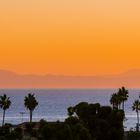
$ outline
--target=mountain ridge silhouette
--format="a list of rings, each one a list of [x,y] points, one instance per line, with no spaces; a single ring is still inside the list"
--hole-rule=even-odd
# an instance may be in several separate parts
[[[48,74],[44,75],[30,74],[19,74],[15,72],[7,70],[4,70],[0,69],[0,87],[3,88],[114,88],[119,87],[123,85],[124,86],[135,88],[139,88],[140,86],[140,69],[136,69],[130,70],[126,72],[119,74],[110,75],[86,76],[72,76],[58,75]]]

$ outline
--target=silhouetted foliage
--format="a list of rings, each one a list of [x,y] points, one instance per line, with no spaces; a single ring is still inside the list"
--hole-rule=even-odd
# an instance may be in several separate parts
[[[125,87],[121,87],[120,89],[119,87],[118,94],[120,97],[122,105],[122,109],[124,110],[124,102],[126,102],[129,96],[128,95],[128,91],[129,90],[125,89]]]
[[[14,128],[16,129],[12,132],[14,136],[14,138],[16,138],[20,140],[22,137],[22,129],[17,127],[18,128]]]
[[[108,106],[102,106],[99,104],[89,104],[86,102],[82,102],[78,104],[75,106],[70,108],[73,110],[73,118],[72,116],[67,119],[66,120],[65,122],[72,126],[76,127],[75,126],[80,124],[82,126],[87,130],[88,130],[90,136],[88,136],[92,139],[101,140],[105,139],[108,140],[114,140],[114,135],[116,138],[116,140],[122,140],[123,136],[123,132],[124,132],[123,128],[124,112],[123,110],[119,110],[117,109],[115,110]],[[68,110],[69,112],[69,109]]]
[[[77,117],[70,116],[72,117],[67,118],[65,121],[66,123],[70,125],[74,125],[81,122],[80,121]]]
[[[18,140],[19,137],[16,136],[18,135],[20,134],[21,137],[20,138],[22,137],[21,133],[19,133],[16,135],[15,131],[13,130],[12,129],[12,125],[10,124],[6,124],[1,127],[0,128],[0,140],[16,140],[17,139]]]
[[[74,108],[73,107],[69,107],[68,110],[68,116],[72,116],[74,113]]]
[[[127,100],[129,96],[128,95],[128,90],[125,89],[125,87],[120,87],[122,88],[119,88],[118,92],[111,95],[110,102],[113,107],[113,109],[120,109],[121,108],[121,104],[122,104],[122,108],[124,111],[124,104]]]
[[[137,117],[137,121],[136,130],[139,131],[139,117],[140,105],[140,101],[139,100],[135,100],[133,104],[132,109],[134,111],[136,111]]]
[[[56,123],[58,122],[54,123],[45,124],[42,128],[40,126],[40,131],[42,140],[59,140],[57,139],[62,140],[72,140],[71,135],[71,129],[70,131],[69,125],[62,123]]]
[[[120,109],[121,101],[122,103],[120,95],[116,93],[112,94],[111,97],[110,102],[114,110],[115,109]]]
[[[127,140],[139,140],[140,138],[140,132],[136,131],[129,131],[127,135]]]
[[[10,97],[6,97],[8,96],[5,94],[3,95],[1,95],[0,98],[0,108],[3,109],[3,116],[2,125],[4,125],[5,115],[6,110],[9,109],[9,108],[11,104]]]
[[[32,114],[34,110],[38,104],[38,103],[34,95],[34,94],[29,93],[28,96],[25,96],[24,103],[24,104],[28,111],[29,109],[30,113],[30,124],[32,121]]]

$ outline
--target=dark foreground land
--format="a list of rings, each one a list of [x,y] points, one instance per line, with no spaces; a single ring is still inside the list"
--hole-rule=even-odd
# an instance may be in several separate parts
[[[125,112],[121,109],[114,107],[106,106],[102,106],[98,103],[94,104],[90,104],[86,102],[82,102],[73,107],[69,107],[68,110],[68,118],[63,122],[48,122],[44,120],[40,120],[40,122],[27,122],[14,126],[10,124],[6,124],[1,127],[0,128],[0,140],[140,140],[140,132],[136,131],[134,131],[124,132],[123,122],[125,117]]]
[[[14,126],[6,124],[2,127],[0,129],[0,140],[27,140],[31,139],[36,140],[123,140],[124,136],[123,121],[125,117],[124,111],[116,108],[113,108],[109,106],[102,106],[99,104],[89,104],[86,102],[82,102],[73,107],[69,107],[68,110],[68,115],[69,117],[63,122],[48,122],[44,120],[42,120],[39,122],[25,123]]]

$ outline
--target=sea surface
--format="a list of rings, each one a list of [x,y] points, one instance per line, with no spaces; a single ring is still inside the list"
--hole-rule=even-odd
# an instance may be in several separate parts
[[[56,120],[64,121],[67,116],[67,108],[71,106],[73,106],[81,102],[97,103],[98,102],[102,105],[110,105],[110,100],[111,94],[117,91],[116,89],[0,89],[0,93],[1,95],[5,93],[9,96],[12,102],[11,107],[6,111],[6,115],[5,122],[14,124],[18,124],[27,121],[29,121],[29,112],[24,106],[24,97],[29,93],[35,93],[36,98],[39,103],[38,107],[34,110],[33,115],[33,121],[39,121],[40,119],[44,119],[48,121],[58,121]],[[133,129],[136,125],[137,120],[136,119],[136,112],[132,110],[132,105],[135,99],[138,99],[140,91],[140,89],[129,89],[129,98],[127,102],[125,104],[126,118],[124,122],[125,129],[128,130],[133,127]],[[2,111],[0,108],[0,125],[2,121]]]

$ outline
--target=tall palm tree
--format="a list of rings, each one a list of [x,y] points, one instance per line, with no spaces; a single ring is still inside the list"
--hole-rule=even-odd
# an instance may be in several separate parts
[[[114,109],[116,109],[114,108],[120,109],[121,100],[119,95],[116,93],[115,93],[111,95],[110,103],[111,103]]]
[[[139,130],[139,115],[140,105],[140,101],[139,100],[135,100],[133,104],[132,109],[134,111],[136,111],[137,115],[137,128],[136,126],[138,132]]]
[[[26,109],[30,111],[30,124],[32,121],[32,114],[34,110],[38,104],[38,103],[34,95],[34,94],[29,93],[26,97],[25,95],[24,104],[26,108]]]
[[[129,95],[128,94],[128,90],[124,88],[126,87],[120,87],[122,88],[119,88],[118,94],[119,94],[122,104],[122,108],[124,111],[124,104],[128,99]]]
[[[6,110],[9,109],[9,108],[11,104],[10,97],[6,97],[8,96],[5,94],[3,95],[1,95],[0,98],[0,108],[3,109],[3,114],[2,127],[4,125],[5,117]]]

